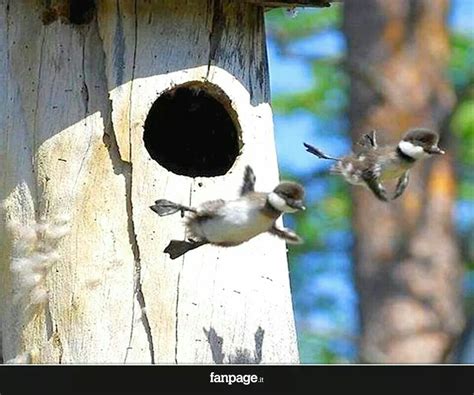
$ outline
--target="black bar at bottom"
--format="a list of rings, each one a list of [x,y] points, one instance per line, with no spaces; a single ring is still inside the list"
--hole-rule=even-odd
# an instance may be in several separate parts
[[[389,394],[406,395],[413,394],[474,395],[474,366],[470,365],[447,366],[437,365],[372,366],[368,365],[333,366],[261,366],[210,365],[204,366],[93,366],[89,365],[77,366],[14,366],[2,365],[0,369],[0,395],[29,394],[60,394],[125,393],[134,394],[176,392],[198,393],[227,392],[282,393],[295,394],[300,392],[326,395],[341,394],[385,395]]]

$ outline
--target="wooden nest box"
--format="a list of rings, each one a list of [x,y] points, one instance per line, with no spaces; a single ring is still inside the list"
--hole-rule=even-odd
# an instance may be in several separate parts
[[[285,243],[267,233],[235,248],[202,247],[173,262],[162,252],[169,240],[186,238],[180,215],[160,218],[148,208],[156,199],[164,198],[191,205],[213,198],[236,198],[246,164],[254,167],[258,190],[271,190],[279,181],[273,134],[263,12],[266,6],[325,5],[325,1],[138,0],[132,1],[0,0],[0,196],[1,204],[0,247],[0,317],[3,358],[5,362],[44,363],[295,363],[298,358]]]

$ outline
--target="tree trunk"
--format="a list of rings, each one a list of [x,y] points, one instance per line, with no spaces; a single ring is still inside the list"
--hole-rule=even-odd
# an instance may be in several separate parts
[[[353,214],[355,274],[360,300],[361,333],[360,342],[360,357],[362,361],[384,363],[429,363],[442,362],[463,326],[461,282],[462,271],[453,222],[453,212],[456,195],[454,152],[450,149],[448,131],[440,130],[454,103],[453,91],[444,77],[449,55],[448,34],[445,23],[448,7],[448,0],[419,0],[369,1],[351,0],[344,4],[344,31],[348,41],[348,64],[351,86],[349,115],[353,140],[357,140],[361,134],[376,128],[379,140],[395,143],[409,127],[428,127],[442,132],[441,146],[447,149],[447,154],[416,165],[406,192],[399,200],[388,204],[377,201],[369,192],[361,188],[353,188]]]
[[[262,8],[251,4],[224,0],[100,1],[90,22],[85,15],[69,15],[62,1],[45,2],[29,0],[0,0],[0,51],[0,96],[0,142],[2,221],[0,229],[0,293],[3,352],[4,361],[42,363],[231,363],[289,363],[298,361],[285,246],[284,242],[266,234],[235,248],[201,247],[172,262],[163,251],[170,239],[185,239],[184,227],[179,215],[160,218],[148,208],[156,199],[163,198],[191,205],[215,198],[236,198],[246,164],[254,166],[259,190],[271,190],[279,180],[273,136]],[[158,96],[181,84],[208,89],[234,121],[238,134],[240,153],[230,170],[217,177],[192,177],[175,174],[151,159],[144,143],[144,124]]]

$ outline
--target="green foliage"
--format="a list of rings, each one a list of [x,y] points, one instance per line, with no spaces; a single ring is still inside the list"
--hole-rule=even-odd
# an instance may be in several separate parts
[[[474,97],[471,97],[460,103],[457,108],[452,118],[450,127],[453,132],[458,138],[460,142],[458,149],[460,168],[460,178],[459,195],[461,199],[474,201],[474,176],[472,173],[472,167],[474,164]]]
[[[458,96],[458,103],[451,119],[450,128],[458,140],[458,164],[459,183],[458,194],[460,200],[467,201],[474,206],[474,174],[473,170],[474,162],[474,37],[454,32],[451,36],[452,53],[449,74]],[[474,224],[471,223],[460,235],[461,245],[471,246],[470,248],[463,248],[463,257],[466,262],[467,273],[466,278],[468,283],[474,281],[474,249],[472,248],[472,240],[474,236]],[[467,290],[466,309],[474,314],[474,284],[469,284]]]
[[[454,133],[459,137],[462,142],[460,155],[460,159],[465,163],[469,165],[474,165],[474,97],[467,99],[459,104],[452,118],[451,127]]]
[[[474,71],[474,41],[472,37],[464,34],[452,32],[450,37],[451,51],[451,55],[449,73],[451,80],[456,88],[463,88],[472,83],[472,79]]]
[[[328,9],[320,10],[307,10],[300,12],[296,18],[290,18],[282,9],[277,9],[268,13],[268,23],[269,35],[274,41],[282,55],[299,59],[304,61],[311,67],[312,75],[312,83],[304,90],[276,96],[272,102],[274,108],[277,113],[283,115],[288,115],[296,111],[306,111],[322,119],[333,119],[342,115],[346,105],[346,93],[348,85],[346,75],[341,66],[342,62],[341,57],[331,58],[326,57],[314,58],[304,53],[293,52],[290,47],[296,42],[316,36],[326,31],[339,29],[342,21],[342,7],[334,5]]]
[[[294,112],[303,110],[313,114],[321,119],[331,119],[340,116],[346,105],[346,97],[345,93],[347,86],[347,79],[345,73],[334,64],[328,63],[323,60],[318,60],[313,62],[312,68],[313,78],[313,84],[309,86],[306,90],[282,95],[277,95],[273,101],[273,106],[276,112],[282,115],[288,115]]]
[[[298,338],[302,363],[334,363],[341,362],[341,356],[332,349],[331,342],[337,338],[337,334],[325,334],[317,333],[304,324],[313,311],[323,312],[336,321],[338,313],[335,300],[327,295],[315,293],[308,281],[335,268],[330,259],[323,265],[315,265],[312,259],[308,262],[308,254],[319,253],[330,250],[326,239],[334,232],[349,230],[350,202],[347,185],[337,178],[331,177],[326,172],[322,174],[313,173],[304,183],[307,190],[324,183],[324,195],[312,200],[307,200],[307,210],[294,218],[292,226],[307,242],[302,245],[290,248],[290,267],[291,283],[294,294],[295,308],[299,325],[306,328],[299,331]],[[280,115],[288,115],[303,112],[310,114],[319,122],[329,122],[344,117],[347,100],[348,80],[342,66],[342,54],[337,57],[315,57],[293,49],[294,44],[328,31],[339,29],[342,15],[341,6],[333,6],[328,9],[299,12],[296,18],[291,18],[282,10],[274,10],[268,14],[267,24],[270,37],[282,56],[303,61],[311,72],[311,83],[302,90],[274,96],[272,103],[275,112]],[[285,174],[284,178],[291,179],[293,175]]]
[[[334,363],[342,363],[347,362],[342,360],[338,354],[331,350],[329,346],[329,341],[330,337],[318,335],[313,332],[308,330],[299,332],[299,341],[300,347],[299,347],[301,363],[313,363],[316,361],[319,363],[329,364]]]
[[[299,12],[295,18],[290,18],[285,10],[280,8],[275,9],[267,13],[266,18],[268,31],[272,38],[282,43],[290,43],[302,38],[306,38],[325,31],[329,29],[339,28],[341,23],[341,16],[340,7],[333,6],[323,10],[305,10],[305,12]]]
[[[451,37],[452,54],[451,59],[449,73],[452,82],[456,89],[459,102],[452,117],[450,126],[452,130],[461,142],[460,146],[459,159],[463,165],[470,166],[474,165],[474,40],[472,37],[458,33],[453,33]]]

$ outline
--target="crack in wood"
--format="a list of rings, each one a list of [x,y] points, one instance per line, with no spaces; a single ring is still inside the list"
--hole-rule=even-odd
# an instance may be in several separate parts
[[[147,315],[145,297],[142,289],[141,266],[141,262],[139,246],[135,226],[133,214],[133,165],[129,162],[125,178],[126,182],[126,203],[129,222],[128,227],[130,241],[135,262],[134,287],[134,294],[141,309],[142,321],[148,341],[151,363],[155,364],[155,355],[153,339],[150,322]],[[138,33],[137,0],[135,0],[134,7],[135,26],[134,27],[135,32],[134,43],[133,63],[131,81],[131,86],[129,100],[129,119],[131,119],[131,115],[133,87],[133,83],[135,75]],[[126,351],[125,362],[126,362],[131,345],[134,330],[135,308],[135,304],[132,300],[132,314],[131,331],[129,340],[129,344]],[[129,144],[130,152],[132,152],[132,145],[131,140],[132,126],[129,122]]]
[[[178,342],[179,338],[178,334],[179,334],[178,330],[179,320],[179,308],[180,288],[181,274],[184,266],[185,256],[183,255],[181,262],[181,266],[180,270],[178,274],[177,283],[177,288],[175,308],[175,363],[178,364]],[[192,194],[194,189],[193,185],[195,181],[193,181],[190,187],[188,199],[188,206],[192,206]],[[187,239],[187,235],[185,230],[185,235],[184,239]]]
[[[62,362],[64,351],[64,349],[62,343],[61,338],[58,331],[57,326],[58,325],[55,325],[55,329],[52,335],[52,340],[54,347],[58,349],[59,353],[58,362],[60,365]]]
[[[124,77],[125,61],[125,37],[122,20],[120,6],[120,0],[116,0],[116,13],[117,11],[116,20],[116,26],[114,38],[114,43],[116,43],[114,61],[114,68],[117,72],[115,84],[119,86],[123,84]]]
[[[86,59],[86,33],[82,31],[82,40],[83,38],[82,47],[82,59],[81,63],[82,73],[83,82],[82,80],[83,86],[81,92],[84,102],[85,107],[84,118],[88,117],[89,111],[89,91],[86,79],[86,67],[85,63]]]
[[[83,86],[81,90],[81,94],[84,102],[84,126],[86,129],[87,123],[87,118],[89,114],[89,92],[86,80],[86,75],[85,60],[86,56],[85,54],[86,40],[84,34],[83,38],[82,57],[82,62],[81,66],[82,70],[82,80],[83,78],[82,84]],[[88,145],[84,154],[82,158],[76,178],[75,183],[75,188],[78,181],[88,154],[91,148],[93,140],[93,135],[91,131],[89,139]]]
[[[132,165],[128,163],[128,171],[124,173],[126,182],[126,203],[129,222],[128,226],[129,236],[135,263],[134,284],[134,289],[133,298],[137,297],[137,301],[141,309],[142,321],[148,341],[151,360],[152,365],[155,363],[155,356],[154,345],[150,322],[147,315],[145,297],[142,288],[141,267],[141,263],[139,246],[136,234],[133,216],[132,187],[132,183],[133,179],[132,174]],[[124,363],[126,362],[128,357],[128,353],[131,348],[134,330],[135,320],[135,304],[132,299],[132,311],[130,335],[128,347],[127,346]]]
[[[217,61],[218,50],[224,30],[225,26],[225,16],[223,11],[222,6],[221,0],[212,0],[212,19],[210,32],[209,37],[209,53],[208,68],[207,72],[206,79],[208,79],[212,63]]]
[[[176,365],[178,362],[178,341],[179,337],[178,334],[179,312],[179,303],[180,285],[181,271],[183,270],[180,270],[179,274],[178,272],[177,285],[176,301],[175,308],[175,354],[174,358]],[[182,269],[184,265],[184,255],[182,261],[181,266],[182,264],[181,269]]]
[[[32,154],[32,171],[34,174],[38,174],[37,153],[38,148],[37,144],[38,144],[36,137],[37,125],[37,115],[40,99],[40,86],[43,64],[43,56],[44,52],[45,36],[44,29],[42,29],[42,38],[40,50],[40,59],[38,67],[38,73],[36,89],[36,99],[34,111],[32,138],[33,151]],[[36,202],[39,203],[39,189],[38,182],[34,182],[34,190]],[[35,211],[36,217],[37,221],[39,216],[38,209],[38,203]]]
[[[123,175],[125,183],[126,207],[128,222],[128,230],[129,240],[134,258],[134,269],[132,303],[131,322],[129,339],[125,353],[124,360],[126,364],[129,352],[132,348],[131,346],[133,338],[135,319],[135,296],[141,308],[142,320],[149,345],[151,360],[154,364],[154,352],[153,339],[151,333],[151,329],[148,317],[146,313],[146,302],[141,287],[141,267],[140,258],[133,220],[132,193],[132,187],[131,183],[132,177],[132,168],[129,157],[127,161],[122,159],[112,119],[107,118],[103,141],[109,151],[115,174]],[[109,96],[108,105],[108,114],[111,116],[113,109],[112,101]],[[102,71],[102,75],[106,76],[105,63]],[[102,48],[104,44],[103,39],[101,36]],[[128,100],[131,102],[131,93]],[[129,123],[129,129],[132,127]]]

